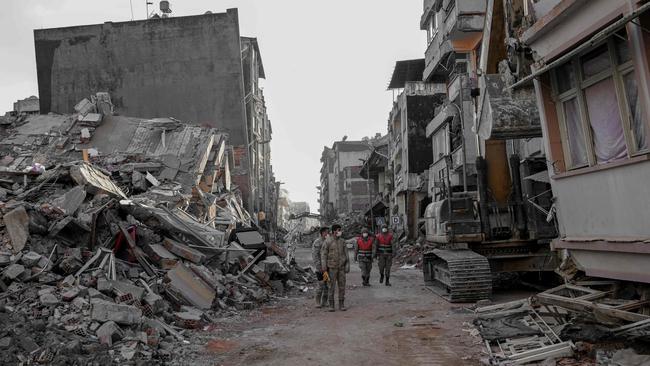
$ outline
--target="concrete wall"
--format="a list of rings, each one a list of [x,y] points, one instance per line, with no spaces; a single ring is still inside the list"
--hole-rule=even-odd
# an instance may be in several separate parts
[[[616,237],[627,236],[646,237],[650,236],[650,169],[650,162],[644,162],[586,174],[558,179],[552,179],[553,192],[557,197],[560,226],[560,230],[563,236]]]
[[[109,91],[118,113],[145,118],[171,116],[190,123],[203,124],[219,128],[230,134],[230,143],[234,145],[246,145],[246,128],[243,101],[243,79],[238,14],[235,8],[224,13],[104,24],[40,30],[34,32],[41,113],[55,112],[70,113],[78,101],[97,91]]]
[[[535,34],[527,34],[524,36],[525,40],[539,57],[554,57],[558,52],[562,52],[574,46],[582,39],[595,30],[594,27],[598,28],[604,26],[616,16],[621,14],[621,9],[627,4],[627,0],[590,0],[575,2],[581,6],[575,6],[564,11],[560,14],[554,14],[552,10],[545,14],[548,18],[544,18],[537,20],[543,22],[547,19],[547,25],[542,32]]]

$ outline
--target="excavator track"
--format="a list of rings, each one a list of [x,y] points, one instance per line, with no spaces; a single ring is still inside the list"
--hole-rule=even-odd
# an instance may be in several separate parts
[[[437,293],[444,297],[450,302],[474,302],[489,298],[492,291],[492,277],[489,263],[487,258],[470,250],[455,250],[435,249],[423,254],[423,267],[425,283],[433,286]]]

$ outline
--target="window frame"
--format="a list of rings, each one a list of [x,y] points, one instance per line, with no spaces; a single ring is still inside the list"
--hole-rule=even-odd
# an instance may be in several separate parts
[[[566,168],[568,171],[600,165],[606,165],[611,163],[598,163],[595,154],[593,133],[589,119],[585,89],[611,77],[614,85],[618,108],[627,150],[627,160],[637,156],[650,153],[650,148],[641,149],[637,148],[629,107],[628,97],[626,94],[624,77],[631,73],[637,72],[632,53],[629,59],[619,65],[614,38],[618,36],[614,34],[607,39],[595,45],[589,49],[573,57],[562,65],[551,70],[551,78],[552,96],[558,118],[559,127]],[[572,161],[568,130],[564,108],[564,103],[574,98],[577,100],[580,120],[580,128],[582,129],[587,156],[587,164],[576,164]],[[607,69],[585,79],[582,64],[582,57],[604,45],[606,45],[608,59],[610,64]],[[575,84],[563,92],[559,92],[558,77],[558,69],[568,65],[575,76]],[[626,40],[631,54],[633,46],[628,36]],[[646,114],[643,118],[645,123]],[[641,88],[637,83],[637,88]]]
[[[434,12],[430,17],[428,22],[427,25],[428,45],[430,45],[436,37],[439,31],[439,25],[438,12]]]

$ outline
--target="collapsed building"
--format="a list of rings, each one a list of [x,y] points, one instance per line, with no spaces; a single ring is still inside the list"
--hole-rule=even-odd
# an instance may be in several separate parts
[[[21,115],[9,118],[11,123],[1,128],[0,153],[0,209],[3,215],[0,233],[0,318],[6,326],[0,333],[1,364],[50,363],[70,364],[144,362],[164,363],[173,358],[174,343],[191,341],[191,331],[213,322],[215,316],[253,307],[268,300],[273,293],[283,293],[311,281],[313,272],[292,265],[287,252],[274,243],[265,242],[253,216],[243,207],[241,193],[232,181],[229,168],[233,159],[226,134],[214,128],[193,126],[171,118],[134,118],[114,114],[110,96],[106,93],[98,93],[77,103],[74,114]]]
[[[273,221],[276,191],[270,158],[271,123],[266,113],[264,96],[258,80],[266,78],[258,44],[256,38],[240,37],[238,9],[230,9],[224,13],[208,13],[196,16],[154,18],[127,22],[107,22],[103,24],[34,30],[40,106],[40,113],[72,113],[74,104],[98,90],[107,91],[111,95],[115,110],[119,114],[144,118],[172,117],[197,126],[210,126],[228,134],[233,158],[231,169],[233,182],[240,187],[245,207],[258,217]]]

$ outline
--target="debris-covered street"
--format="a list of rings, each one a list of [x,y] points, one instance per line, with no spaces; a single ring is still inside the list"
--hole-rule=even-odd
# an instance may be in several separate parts
[[[349,309],[346,313],[330,313],[323,309],[316,309],[311,292],[304,296],[281,299],[248,314],[244,323],[238,318],[217,323],[213,328],[214,332],[203,333],[199,345],[189,346],[183,351],[183,358],[190,357],[198,365],[302,365],[306,364],[321,365],[345,364],[370,365],[477,365],[482,354],[481,341],[471,323],[473,318],[470,311],[461,306],[451,305],[434,294],[423,285],[420,272],[414,268],[396,270],[392,288],[378,284],[377,268],[373,269],[372,287],[362,287],[359,267],[353,266],[348,279]],[[303,249],[297,251],[298,263],[308,263],[311,259],[310,253]]]
[[[65,1],[5,0],[0,15],[0,262],[0,365],[168,365],[253,366],[257,365],[650,366],[650,8],[649,0],[334,0],[318,3],[301,0]]]

